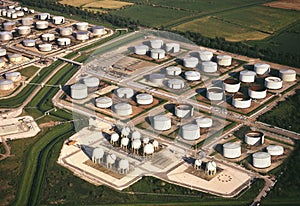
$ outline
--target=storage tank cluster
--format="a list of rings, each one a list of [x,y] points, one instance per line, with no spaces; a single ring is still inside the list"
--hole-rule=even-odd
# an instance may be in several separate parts
[[[40,13],[36,15],[36,17],[37,19],[43,21],[51,19],[50,18],[50,14],[48,13]]]
[[[75,24],[77,30],[83,31],[87,31],[88,29],[88,23],[86,22],[77,22],[76,25]]]
[[[62,27],[64,28],[60,28],[59,32],[61,36],[68,36],[72,35],[73,31],[74,30],[70,27]]]
[[[201,63],[201,70],[206,73],[213,73],[217,71],[217,63],[210,61],[205,61]]]
[[[239,91],[241,83],[240,82],[240,81],[230,78],[226,79],[223,82],[223,87],[225,91],[231,93],[235,93]]]
[[[223,156],[227,158],[237,158],[241,156],[241,145],[239,143],[233,142],[229,142],[224,144],[223,145]]]
[[[8,21],[6,22],[5,22],[2,24],[4,32],[5,31],[12,31],[16,26],[16,22],[14,21]]]
[[[271,155],[269,153],[265,152],[257,152],[252,155],[252,162],[254,167],[261,169],[268,168],[271,164]]]
[[[208,99],[212,101],[219,101],[223,100],[224,96],[224,92],[222,88],[218,87],[211,87],[207,88],[206,96],[207,98]]]
[[[217,58],[218,65],[223,66],[230,66],[232,63],[232,57],[228,55],[218,55]]]
[[[176,53],[180,51],[180,45],[178,43],[174,43],[170,42],[172,43],[166,43],[165,46],[165,51],[168,53]]]
[[[145,93],[141,93],[141,94],[136,95],[136,102],[140,105],[149,105],[153,103],[153,96],[150,94]]]
[[[175,105],[174,113],[175,115],[176,116],[180,118],[185,118],[192,117],[194,113],[194,107],[192,105],[186,104],[178,104],[180,105]]]
[[[19,7],[21,6],[16,7],[12,7],[10,6],[11,8],[4,9],[0,9],[0,16],[2,16],[13,19],[16,19],[25,15],[25,13],[32,13],[33,10],[28,10],[28,8],[26,7]]]
[[[89,39],[89,35],[88,31],[84,31],[80,30],[79,32],[78,30],[75,34],[77,40],[81,41],[85,41]]]
[[[24,26],[31,26],[33,23],[33,18],[31,17],[25,17],[21,19],[21,24]]]
[[[245,94],[240,93],[236,93],[232,98],[232,105],[237,108],[242,109],[249,108],[251,105],[251,101],[252,101],[250,97],[243,95]]]
[[[244,139],[245,137],[245,143],[249,145],[256,146],[260,145],[264,143],[264,133],[257,131],[251,131],[246,133]]]
[[[6,49],[0,48],[0,57],[5,56],[7,53]]]

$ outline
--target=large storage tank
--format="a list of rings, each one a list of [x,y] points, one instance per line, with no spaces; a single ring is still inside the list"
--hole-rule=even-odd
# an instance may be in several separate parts
[[[147,55],[145,54],[149,51],[149,47],[146,45],[136,45],[138,46],[134,46],[134,53],[138,55]]]
[[[87,77],[83,79],[82,78],[83,83],[89,88],[93,88],[98,87],[100,82],[98,78],[96,77]]]
[[[74,30],[70,27],[64,27],[59,29],[61,30],[59,31],[61,36],[68,36],[72,35],[73,31]]]
[[[266,149],[268,153],[272,156],[278,156],[283,154],[284,153],[284,149],[283,146],[277,145],[268,145]]]
[[[248,95],[253,99],[262,99],[266,97],[267,93],[267,92],[266,88],[263,87],[259,85],[251,85],[253,86],[249,87],[248,91]]]
[[[199,61],[198,58],[194,57],[185,57],[183,60],[183,66],[189,68],[196,68],[198,64]]]
[[[86,85],[85,84],[77,83],[76,83],[71,86],[71,97],[74,99],[78,99],[78,100],[86,98],[88,95],[88,90]]]
[[[281,69],[279,72],[280,77],[283,81],[288,82],[292,82],[296,80],[296,71],[291,69]]]
[[[57,25],[65,23],[65,18],[62,16],[53,16],[52,18],[52,22]]]
[[[42,36],[41,36],[43,41],[49,42],[54,40],[55,39],[55,35],[51,33],[44,33],[46,34],[42,34]]]
[[[168,80],[168,87],[172,89],[178,90],[179,89],[183,89],[185,85],[184,81],[181,79],[172,79]]]
[[[211,60],[213,56],[213,52],[206,50],[202,50],[204,51],[199,51],[199,59],[202,61],[211,61]]]
[[[199,139],[200,137],[200,127],[199,129],[198,125],[194,124],[187,124],[181,127],[181,135],[183,139],[188,140],[190,141]]]
[[[249,145],[254,145],[256,146],[260,145],[264,143],[264,134],[262,132],[256,131],[250,131],[245,134],[245,143]]]
[[[233,142],[230,142],[223,144],[223,153],[224,157],[229,158],[237,158],[241,156],[241,145],[239,143]]]
[[[217,57],[217,61],[220,66],[230,66],[232,62],[232,57],[228,55],[218,55]]]
[[[17,28],[18,34],[21,35],[27,35],[31,33],[31,28],[28,26],[21,26]]]
[[[5,73],[5,78],[8,80],[12,80],[10,81],[16,82],[21,80],[21,73],[19,72],[8,72],[10,73]]]
[[[240,85],[241,83],[237,80],[230,78],[226,79],[223,82],[223,87],[225,91],[231,93],[235,93],[239,91],[240,87]]]
[[[153,96],[149,94],[143,93],[141,94],[136,95],[136,100],[138,104],[143,105],[148,105],[153,103]]]
[[[198,126],[198,127],[202,128],[206,129],[204,128],[208,128],[212,127],[213,123],[213,120],[211,118],[203,117],[199,117],[195,119],[195,121]]]
[[[165,58],[165,51],[162,49],[152,49],[151,52],[151,58],[156,59],[161,59]]]
[[[163,43],[163,40],[157,39],[153,39],[155,40],[150,40],[150,46],[154,49],[160,49],[163,45],[164,41]]]
[[[4,91],[10,90],[14,88],[14,85],[12,80],[8,80],[2,79],[0,81],[0,92],[1,90]]]
[[[177,76],[181,74],[182,71],[180,67],[174,66],[170,66],[166,68],[166,71],[167,75],[173,76]]]
[[[48,52],[52,50],[52,44],[39,44],[38,47],[40,51],[44,52]]]
[[[232,105],[236,108],[242,109],[249,108],[251,105],[251,101],[252,101],[250,97],[247,97],[243,94],[241,93],[237,93],[239,94],[235,94],[232,99]]]
[[[165,45],[165,49],[167,53],[176,53],[180,51],[180,45],[177,43],[166,43]]]
[[[71,44],[71,39],[69,38],[58,38],[57,40],[57,44],[60,46],[66,46]]]
[[[6,49],[4,49],[0,48],[0,57],[5,56],[7,53]]]
[[[266,77],[265,80],[265,87],[268,89],[272,89],[276,90],[277,89],[281,89],[283,84],[283,83],[281,79],[277,77]]]
[[[96,26],[92,27],[92,33],[95,35],[102,35],[106,33],[105,28],[104,26]]]
[[[88,23],[86,22],[80,22],[76,23],[76,29],[82,31],[87,31],[88,27]]]
[[[224,92],[222,88],[218,87],[210,87],[208,88],[207,89],[206,96],[209,100],[214,101],[218,101],[223,100],[224,94]]]
[[[100,97],[96,99],[96,101],[95,99],[96,107],[101,108],[108,108],[112,106],[113,102],[111,98],[107,97]]]
[[[5,22],[1,25],[3,25],[3,29],[6,31],[12,31],[16,26],[16,22],[12,21],[7,21],[9,22]]]
[[[106,164],[107,168],[112,168],[112,167],[115,163],[117,158],[115,154],[108,154],[106,157]]]
[[[185,79],[189,81],[196,81],[200,80],[201,76],[199,72],[195,71],[186,71],[185,74]]]
[[[24,12],[22,11],[18,11],[14,14],[16,14],[17,18],[22,17],[24,16]],[[13,16],[12,15],[12,17],[13,17]]]
[[[37,13],[37,18],[38,20],[42,20],[42,21],[50,19],[50,14],[48,13],[39,13],[38,15]]]
[[[156,73],[152,73],[154,74],[150,74],[149,77],[149,81],[159,86],[159,85],[163,85],[163,83],[165,79],[165,75],[164,74]]]
[[[129,170],[129,161],[126,159],[122,159],[123,160],[120,160],[118,165],[118,169],[122,175],[123,174],[124,174],[128,172]]]
[[[101,163],[102,160],[104,155],[104,150],[102,148],[98,147],[98,148],[93,149],[92,156],[92,161],[95,163],[99,163],[97,164]]]
[[[35,24],[36,29],[43,30],[48,28],[49,24],[47,21],[37,21]]]
[[[217,63],[210,61],[204,61],[206,62],[202,62],[201,65],[201,70],[206,73],[213,73],[217,71]]]
[[[192,105],[184,104],[178,104],[180,105],[176,105],[175,108],[175,115],[180,118],[185,118],[193,116],[194,111],[194,107]]]
[[[268,64],[260,63],[256,63],[254,66],[254,72],[255,70],[256,74],[261,75],[263,75],[269,72],[270,70],[270,65]]]
[[[165,115],[156,115],[158,116],[154,116],[152,121],[151,124],[152,122],[152,127],[156,130],[162,131],[169,130],[171,127],[171,119]]]
[[[269,153],[265,152],[257,152],[252,155],[253,166],[257,168],[261,168],[261,169],[269,167],[271,164],[271,157]]]
[[[23,60],[23,56],[20,54],[14,53],[16,54],[10,54],[9,53],[8,58],[11,63],[19,63]]]
[[[242,72],[241,70],[239,77],[240,81],[247,83],[251,83],[255,81],[255,79],[256,73],[252,71],[247,70],[243,70]]]
[[[115,104],[114,107],[114,111],[117,115],[122,116],[127,116],[132,114],[133,113],[132,106],[130,104],[126,103],[117,103],[119,104]]]
[[[16,13],[12,13],[11,16],[12,19],[17,19],[18,18],[18,14]]]
[[[116,90],[116,94],[119,98],[123,98],[128,99],[132,98],[134,94],[134,90],[130,88],[119,88]]]
[[[76,39],[82,41],[88,40],[89,38],[89,33],[86,31],[80,31],[76,32]]]

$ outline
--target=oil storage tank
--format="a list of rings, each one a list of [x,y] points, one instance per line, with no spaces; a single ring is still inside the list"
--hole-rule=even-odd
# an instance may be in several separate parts
[[[199,117],[195,119],[195,121],[198,126],[198,127],[203,128],[208,128],[212,127],[213,123],[213,120],[211,118],[205,117]]]
[[[200,128],[195,124],[187,124],[181,127],[181,135],[183,139],[188,140],[190,141],[199,139],[200,137]]]
[[[161,59],[165,58],[165,51],[162,49],[153,49],[149,52],[151,52],[151,58],[158,60]]]
[[[101,108],[108,108],[112,106],[113,102],[111,98],[107,97],[100,97],[96,99],[95,98],[96,107]]]
[[[47,44],[39,44],[38,47],[40,51],[44,52],[48,52],[52,50],[52,44],[45,43]]]
[[[126,103],[121,102],[123,103],[118,103],[114,105],[114,111],[117,115],[122,116],[127,116],[132,114],[133,113],[132,106],[130,104]]]
[[[98,78],[96,77],[87,77],[83,79],[82,78],[82,82],[89,88],[93,88],[98,87],[100,82]]]
[[[273,90],[281,89],[283,84],[282,80],[278,77],[266,77],[265,80],[265,87],[268,89],[275,89]]]
[[[40,30],[44,30],[48,28],[49,24],[47,21],[38,21],[34,23],[36,24],[35,25],[36,29]]]
[[[199,59],[204,62],[205,61],[211,61],[211,60],[213,56],[213,52],[206,50],[202,50],[204,51],[199,51]]]
[[[154,116],[151,122],[152,126],[155,130],[162,131],[169,130],[171,127],[171,120],[168,116],[164,115],[156,115],[158,116]]]
[[[14,85],[12,80],[2,79],[0,81],[0,91],[5,91],[10,90],[14,88]]]
[[[170,66],[166,68],[166,74],[172,76],[176,76],[180,75],[182,71],[180,67],[174,66]]]
[[[249,108],[251,105],[251,101],[252,101],[250,97],[248,97],[241,93],[239,93],[235,94],[232,98],[232,105],[236,108],[242,109]]]
[[[207,88],[206,96],[207,98],[208,99],[212,101],[219,101],[223,100],[224,94],[224,92],[222,88],[218,87],[211,87]]]
[[[49,42],[54,40],[55,39],[55,35],[51,33],[44,33],[46,34],[42,34],[41,37],[43,41]]]
[[[76,35],[76,39],[80,41],[84,41],[89,39],[89,33],[86,31],[79,31],[74,35]]]
[[[14,54],[10,54],[9,53],[8,58],[11,63],[19,63],[23,60],[23,56],[21,54],[15,53]]]
[[[241,145],[239,143],[233,142],[229,142],[224,144],[223,145],[223,156],[227,158],[237,158],[241,156]]]
[[[7,21],[9,22],[5,22],[2,24],[3,26],[4,31],[12,31],[16,26],[16,22],[12,21]]]
[[[21,35],[27,35],[31,33],[31,28],[28,26],[21,26],[17,28],[18,34]]]
[[[153,103],[153,96],[149,94],[143,93],[141,94],[136,95],[136,100],[138,104],[143,105],[148,105]]]
[[[232,57],[228,55],[218,55],[217,57],[217,61],[220,66],[226,66],[224,67],[229,66],[230,66],[232,62]]]
[[[65,18],[62,16],[53,16],[52,19],[53,24],[56,24],[57,25],[65,23]]]
[[[122,98],[128,99],[132,98],[134,94],[134,90],[130,88],[126,88],[127,87],[123,88],[118,88],[116,91],[116,93],[117,97]]]
[[[192,105],[186,104],[180,104],[175,106],[175,110],[174,114],[178,117],[181,118],[185,118],[193,116],[194,111],[194,107]]]
[[[244,70],[242,72],[241,70],[239,77],[240,81],[247,83],[251,83],[255,81],[255,79],[256,73],[254,71]]]
[[[217,72],[217,63],[210,61],[204,61],[206,62],[202,62],[201,65],[201,70],[206,73],[212,73]]]
[[[280,77],[283,81],[288,82],[292,82],[296,80],[296,71],[291,69],[281,69],[279,72]]]
[[[165,49],[167,53],[176,53],[180,51],[180,45],[177,43],[166,43],[165,45]]]
[[[145,54],[149,51],[149,47],[146,45],[137,45],[135,46],[134,47],[134,53],[138,55],[147,55]]]
[[[160,86],[158,85],[163,85],[163,83],[165,79],[165,75],[164,74],[156,73],[152,73],[154,74],[150,74],[148,79],[149,79],[150,82],[155,83],[153,84]]]
[[[72,35],[73,31],[74,30],[70,27],[62,27],[64,28],[60,28],[59,32],[61,36],[68,36]]]
[[[245,137],[245,143],[249,145],[253,145],[256,146],[260,145],[264,143],[264,134],[262,132],[256,131],[251,131],[246,133],[244,139]]]
[[[42,20],[42,21],[50,19],[50,14],[48,13],[39,13],[38,15],[37,13],[37,18],[38,20]]]
[[[88,23],[86,22],[80,22],[76,23],[76,29],[82,31],[87,31],[88,27]]]
[[[252,85],[252,86],[248,88],[248,95],[253,99],[264,99],[266,97],[267,93],[267,92],[266,88],[263,87],[259,85]]]
[[[86,85],[85,84],[77,83],[76,83],[71,86],[71,97],[74,99],[78,99],[78,100],[86,98],[88,95],[88,90]]]
[[[6,49],[0,48],[0,57],[5,56],[7,53]]]
[[[93,28],[92,26],[92,31],[93,35],[97,35],[97,36],[106,34],[105,27],[103,26],[94,26]]]
[[[196,71],[186,71],[185,74],[185,79],[189,81],[199,81],[201,77],[200,73]]]
[[[10,73],[5,73],[5,78],[8,80],[12,80],[10,81],[16,82],[21,80],[21,76],[22,77],[20,72],[8,72]]]
[[[164,41],[163,43],[163,40],[157,39],[153,39],[155,40],[150,40],[150,46],[154,49],[160,49],[163,45]]]
[[[181,79],[172,79],[168,80],[168,87],[172,89],[179,90],[179,89],[183,89],[185,85],[185,82]]]
[[[71,44],[71,39],[69,38],[58,38],[57,40],[57,44],[60,46],[66,46]]]
[[[253,154],[252,157],[253,166],[257,168],[263,169],[264,168],[268,168],[271,164],[271,157],[269,153],[265,152],[257,152]]]
[[[256,74],[261,75],[263,75],[269,72],[270,70],[270,66],[269,64],[261,63],[256,63],[254,66],[254,72],[255,70]]]
[[[183,60],[183,66],[189,68],[196,68],[198,64],[199,61],[198,58],[194,57],[185,57]]]
[[[25,26],[29,26],[33,24],[33,18],[31,17],[25,17],[21,19],[21,24]]]
[[[266,149],[268,153],[272,156],[276,156],[283,155],[284,151],[284,150],[283,146],[277,145],[268,145]]]
[[[2,59],[0,59],[0,68],[4,67],[5,65],[5,61]]]
[[[230,93],[234,93],[238,92],[240,88],[240,84],[241,84],[238,80],[230,78],[226,79],[223,82],[223,87],[225,91]]]
[[[0,40],[3,41],[8,41],[14,38],[13,37],[13,36],[11,31],[0,31]]]

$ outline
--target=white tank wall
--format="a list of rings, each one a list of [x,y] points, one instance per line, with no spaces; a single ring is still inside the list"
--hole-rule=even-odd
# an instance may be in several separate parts
[[[216,101],[218,101],[223,100],[224,94],[224,92],[222,88],[216,87],[211,87],[207,89],[206,96],[209,100]]]
[[[88,90],[86,85],[84,84],[78,83],[71,85],[71,97],[74,99],[83,99],[87,97],[88,95]]]
[[[245,70],[240,72],[240,76],[239,77],[240,81],[247,83],[251,83],[255,81],[255,77],[256,73],[252,71]]]
[[[150,40],[150,46],[154,49],[160,49],[163,45],[164,41],[163,43],[163,40],[157,39],[153,40]]]
[[[180,45],[177,43],[167,43],[166,42],[165,47],[166,52],[171,53],[176,53],[180,51]]]
[[[114,107],[114,111],[117,115],[122,116],[127,116],[132,114],[133,113],[132,106],[130,104],[126,103],[117,103],[119,104],[115,104]]]
[[[269,145],[266,149],[268,153],[272,156],[276,156],[283,155],[284,151],[284,150],[283,146],[277,145]]]
[[[237,158],[241,156],[241,145],[238,143],[233,142],[229,142],[224,144],[223,145],[223,156],[227,158]]]
[[[199,139],[200,137],[200,128],[195,124],[188,124],[181,127],[181,134],[183,139],[188,140],[190,141]]]
[[[1,90],[4,91],[10,90],[14,88],[14,85],[12,80],[2,80],[4,79],[0,80],[0,92]]]
[[[134,53],[138,55],[146,55],[147,51],[149,51],[149,47],[145,45],[138,45],[134,47]]]
[[[250,133],[246,133],[244,139],[245,137],[245,143],[247,143],[249,145],[260,145],[264,143],[264,135],[263,133],[249,132]]]
[[[271,158],[270,154],[269,154],[265,152],[257,152],[252,155],[253,166],[257,168],[266,168],[270,166],[271,164]]]
[[[204,61],[206,62],[202,62],[201,65],[201,70],[204,72],[209,73],[213,73],[217,71],[217,63],[210,61]]]
[[[232,57],[228,55],[218,55],[217,57],[217,61],[220,66],[230,66],[232,62]]]
[[[267,93],[268,92],[264,89],[265,90],[257,90],[257,91],[250,88],[248,90],[248,95],[253,99],[264,99],[266,97]]]
[[[198,65],[199,61],[196,57],[187,57],[183,59],[183,66],[189,68],[194,68]]]
[[[158,115],[154,117],[153,118],[152,123],[152,127],[156,130],[162,131],[169,130],[171,127],[171,119],[168,117],[164,115]]]
[[[161,59],[165,58],[165,51],[162,49],[152,49],[151,52],[151,58],[156,59]]]
[[[241,83],[237,81],[229,79],[227,79],[223,81],[223,87],[225,91],[231,93],[235,93],[239,91]]]
[[[96,107],[101,108],[108,108],[112,106],[113,102],[111,98],[107,97],[99,97],[101,98],[97,98],[95,101],[96,105]]]
[[[193,106],[189,105],[182,104],[184,105],[179,105],[175,106],[175,112],[174,112],[176,116],[180,118],[184,118],[193,116],[194,110]]]
[[[264,84],[267,89],[275,89],[273,90],[281,89],[283,85],[283,83],[281,79],[277,77],[267,77],[266,79],[265,77],[265,82]]]
[[[185,83],[184,82],[183,80],[179,79],[172,79],[168,80],[168,87],[172,89],[180,89],[184,88]]]
[[[252,102],[251,98],[246,99],[242,97],[233,97],[232,101],[232,105],[237,108],[243,109],[248,108],[251,106],[251,100]]]
[[[153,103],[153,96],[149,94],[139,94],[137,95],[136,96],[136,100],[138,104],[143,105],[148,105]]]
[[[202,61],[211,61],[211,60],[213,56],[213,52],[205,50],[201,51],[199,51],[199,59]]]
[[[174,66],[169,66],[171,67],[167,67],[166,70],[167,75],[173,76],[177,76],[181,74],[182,71],[180,67]]]
[[[199,72],[195,71],[186,71],[185,74],[185,79],[191,81],[196,81],[200,80],[201,76]]]
[[[268,64],[260,63],[256,63],[254,66],[254,70],[258,75],[262,75],[268,73],[270,70],[270,65]]]
[[[296,72],[294,70],[288,69],[281,69],[279,72],[280,77],[283,81],[288,82],[292,82],[296,80]]]

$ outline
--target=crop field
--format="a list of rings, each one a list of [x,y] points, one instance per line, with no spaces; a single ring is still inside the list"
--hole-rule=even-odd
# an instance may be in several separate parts
[[[112,0],[64,0],[60,1],[61,4],[65,4],[77,7],[89,8],[93,8],[95,9],[99,8],[108,9],[117,9],[127,6],[133,5],[133,3],[120,1]]]
[[[279,0],[277,1],[273,1],[269,3],[263,4],[266,6],[268,6],[276,8],[289,9],[296,10],[300,10],[300,0]]]

